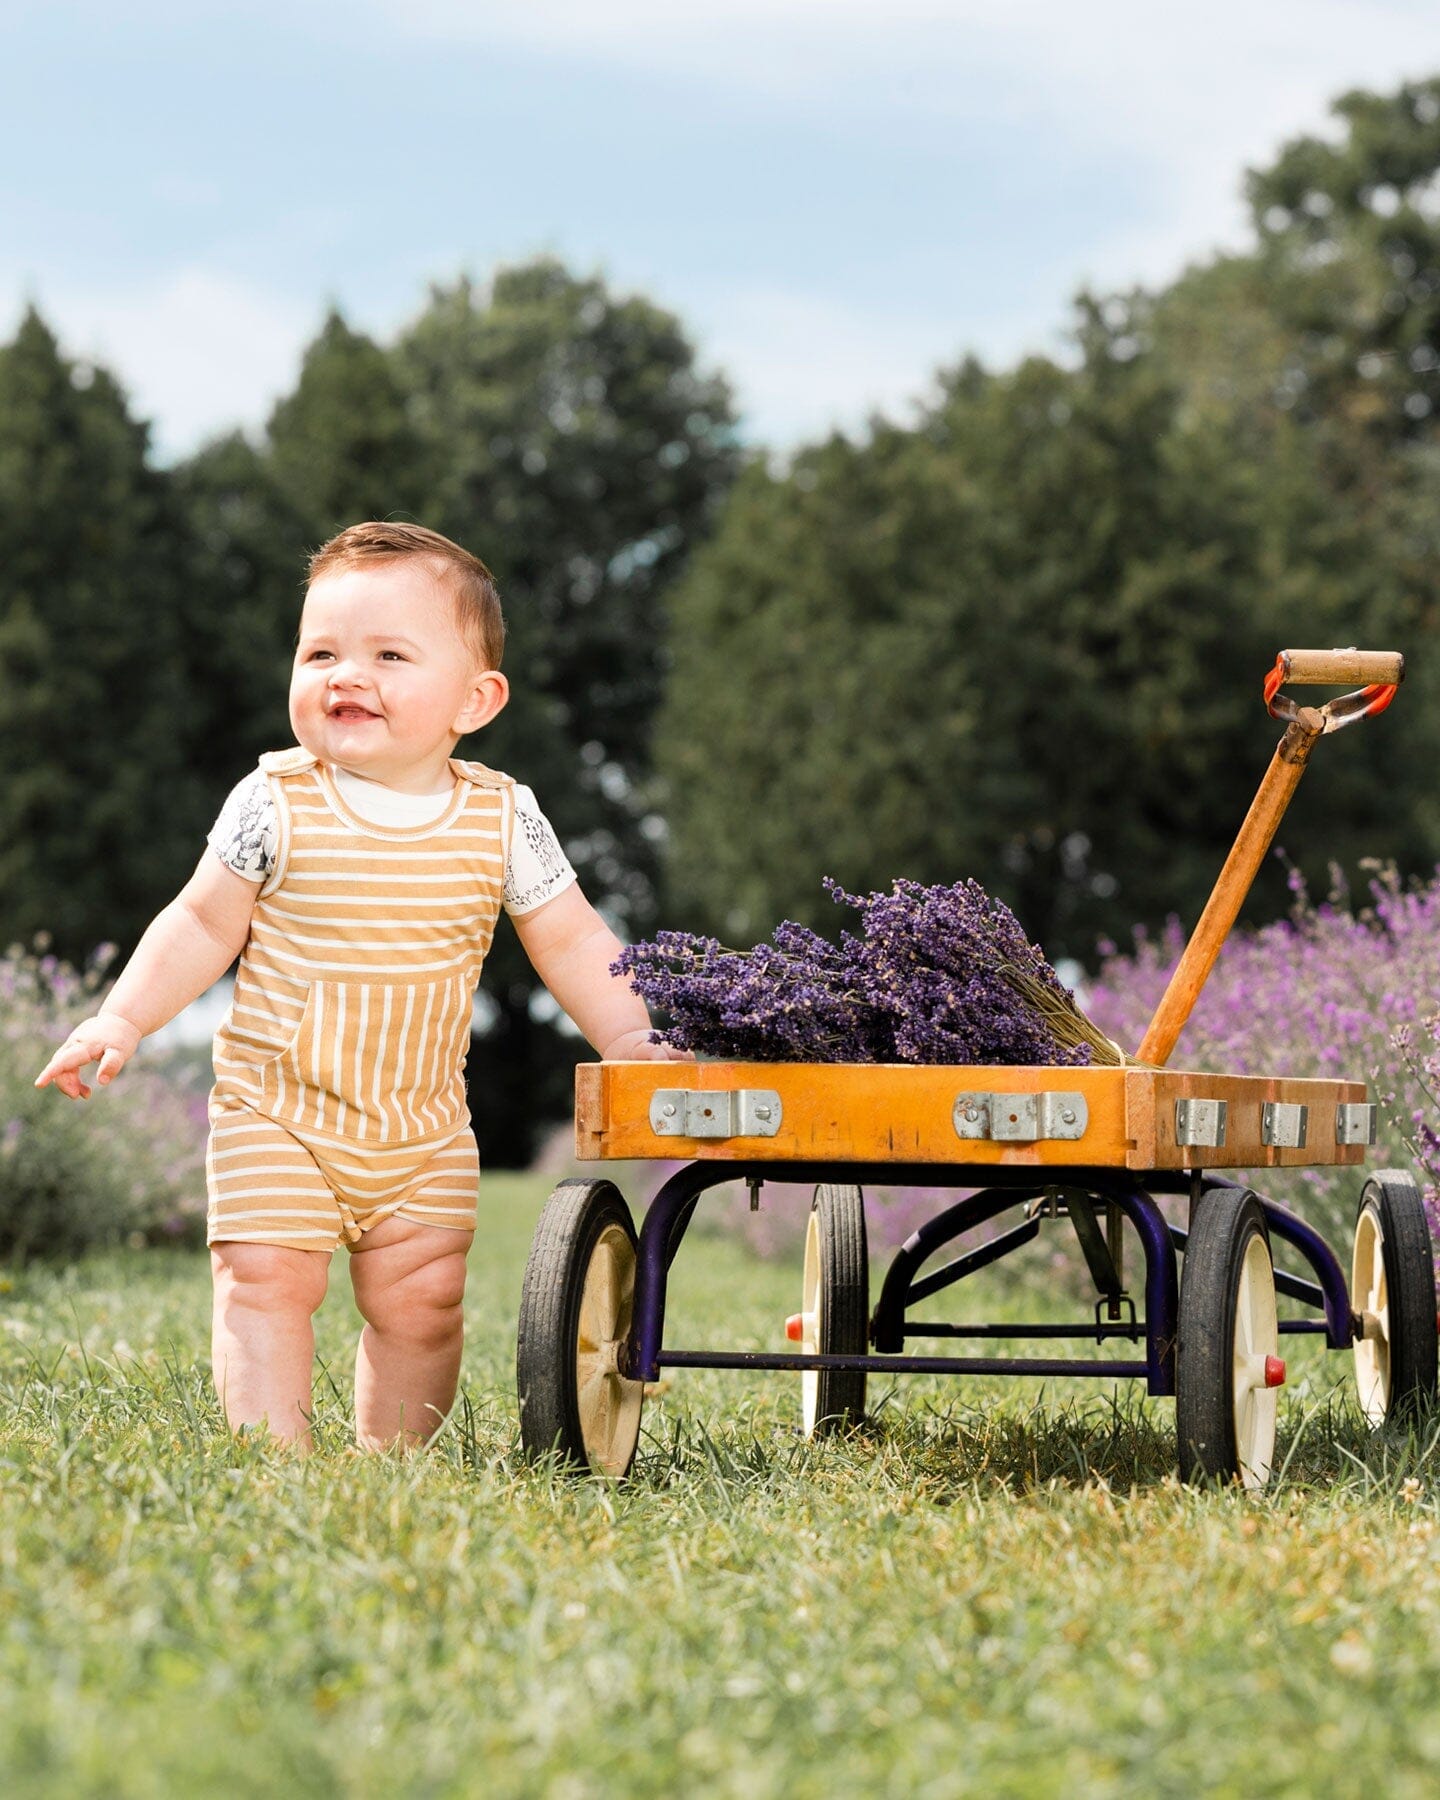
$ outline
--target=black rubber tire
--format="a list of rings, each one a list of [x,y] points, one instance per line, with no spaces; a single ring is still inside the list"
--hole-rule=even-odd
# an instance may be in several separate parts
[[[1432,1241],[1419,1188],[1407,1171],[1382,1169],[1366,1181],[1357,1211],[1356,1235],[1358,1240],[1368,1210],[1378,1228],[1389,1311],[1388,1379],[1383,1400],[1383,1414],[1372,1423],[1410,1422],[1434,1405],[1437,1386],[1437,1314]],[[1352,1307],[1360,1310],[1364,1296],[1352,1293]]]
[[[516,1361],[522,1453],[532,1461],[554,1453],[562,1463],[581,1471],[599,1468],[582,1426],[577,1360],[580,1338],[580,1313],[587,1272],[603,1233],[618,1227],[634,1252],[637,1239],[629,1209],[618,1189],[608,1180],[569,1179],[557,1185],[540,1216],[524,1275],[519,1318]],[[634,1441],[619,1446],[619,1465],[603,1471],[619,1478],[629,1471],[639,1433],[638,1410],[634,1422]]]
[[[1184,1482],[1243,1482],[1250,1487],[1263,1487],[1269,1476],[1268,1456],[1261,1469],[1242,1469],[1235,1408],[1234,1367],[1238,1301],[1245,1259],[1255,1238],[1263,1242],[1265,1266],[1270,1269],[1270,1239],[1260,1203],[1253,1193],[1240,1188],[1219,1188],[1206,1192],[1194,1210],[1185,1252],[1180,1291],[1177,1351],[1176,1423],[1179,1476]]]
[[[815,1347],[819,1354],[861,1356],[867,1353],[869,1324],[869,1276],[868,1249],[862,1189],[855,1186],[821,1184],[814,1193],[811,1216],[816,1232],[821,1303],[819,1336]],[[802,1385],[814,1379],[814,1416],[805,1404],[807,1436],[825,1436],[857,1426],[865,1417],[866,1371],[826,1369],[802,1377]]]

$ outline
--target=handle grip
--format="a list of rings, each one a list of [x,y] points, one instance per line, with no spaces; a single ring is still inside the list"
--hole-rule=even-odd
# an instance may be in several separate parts
[[[1404,657],[1397,652],[1367,652],[1349,648],[1332,650],[1298,649],[1281,651],[1277,663],[1281,683],[1301,685],[1398,685],[1404,678]]]

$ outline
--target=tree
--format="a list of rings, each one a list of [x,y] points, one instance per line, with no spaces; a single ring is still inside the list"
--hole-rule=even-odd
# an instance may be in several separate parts
[[[267,428],[266,469],[316,545],[350,523],[415,511],[428,497],[431,486],[429,456],[443,457],[443,446],[425,444],[415,426],[391,357],[369,337],[353,331],[333,308],[304,355],[296,390],[274,406]]]
[[[209,443],[173,471],[174,491],[187,525],[187,591],[191,598],[183,613],[187,661],[203,694],[203,727],[191,749],[192,766],[217,808],[228,787],[254,767],[260,752],[286,747],[292,740],[287,703],[289,673],[303,595],[306,552],[317,540],[317,528],[304,518],[269,457],[236,432]]]
[[[1377,521],[1335,495],[1323,440],[1290,418],[1195,403],[1195,375],[1175,353],[1179,308],[1161,324],[1147,296],[1081,303],[1074,371],[1036,359],[1001,377],[966,363],[945,380],[943,397],[910,433],[879,424],[861,445],[838,441],[801,455],[783,476],[754,470],[675,598],[677,661],[662,721],[659,764],[669,783],[677,907],[719,931],[759,935],[783,914],[834,927],[836,915],[819,894],[824,872],[850,886],[974,876],[1009,900],[1053,954],[1090,955],[1099,934],[1199,910],[1279,733],[1260,711],[1259,678],[1283,645],[1404,641],[1417,619],[1400,594]],[[1377,730],[1326,757],[1324,803],[1298,802],[1284,842],[1306,861],[1389,852],[1414,865],[1419,784],[1395,732]],[[1278,873],[1267,876],[1261,906],[1284,904]]]
[[[1080,298],[1074,369],[1036,360],[996,377],[967,362],[945,379],[943,398],[908,433],[878,422],[865,441],[806,450],[783,475],[754,470],[674,598],[677,664],[661,723],[659,765],[669,784],[677,913],[722,930],[758,934],[783,913],[823,921],[819,875],[833,871],[850,885],[974,874],[1008,898],[1052,950],[1089,955],[1097,933],[1198,910],[1279,731],[1258,712],[1257,679],[1279,647],[1361,642],[1411,651],[1410,678],[1394,718],[1330,747],[1283,828],[1285,847],[1310,870],[1378,855],[1419,870],[1440,853],[1440,806],[1433,791],[1440,676],[1425,653],[1440,629],[1440,452],[1433,409],[1440,337],[1440,80],[1339,101],[1339,140],[1300,139],[1250,180],[1257,247],[1195,267],[1164,291]],[[1261,880],[1256,910],[1278,911],[1284,894],[1273,867]]]
[[[393,349],[393,364],[416,428],[430,451],[431,485],[418,516],[482,556],[495,570],[505,602],[512,703],[475,745],[462,747],[534,786],[591,895],[625,933],[643,929],[654,917],[658,820],[651,784],[651,726],[667,663],[663,594],[708,529],[736,462],[730,397],[723,381],[698,372],[693,348],[676,319],[642,298],[614,296],[598,278],[579,278],[551,260],[502,270],[486,292],[464,280],[440,289]],[[536,1015],[538,984],[510,934],[501,934],[485,983],[499,1014],[475,1050],[473,1087],[487,1152],[509,1162],[528,1159],[538,1097],[550,1117],[565,1111],[576,1046]]]
[[[147,465],[147,429],[131,417],[122,391],[106,371],[66,359],[37,311],[30,309],[12,343],[0,350],[0,898],[6,940],[49,932],[59,953],[79,960],[105,940],[131,945],[163,896],[175,891],[193,864],[206,806],[188,761],[197,708],[178,647],[184,543],[167,482]]]
[[[595,900],[627,931],[653,917],[658,822],[651,790],[650,724],[665,669],[663,592],[707,528],[736,461],[725,385],[695,371],[693,348],[672,316],[545,261],[502,272],[485,292],[464,281],[433,291],[429,305],[393,345],[380,347],[332,312],[306,352],[295,391],[275,407],[262,445],[232,436],[208,447],[174,472],[192,532],[190,654],[210,678],[208,716],[226,723],[199,750],[217,796],[262,750],[288,740],[284,695],[308,549],[361,517],[410,515],[477,551],[495,568],[506,603],[513,700],[496,725],[460,751],[507,769],[536,789]],[[500,933],[485,980],[498,1017],[473,1054],[475,1108],[489,1161],[527,1161],[541,1123],[568,1110],[570,1073],[579,1047],[546,1017],[537,981],[510,934]]]
[[[1273,310],[1291,327],[1292,339],[1285,374],[1289,404],[1316,420],[1326,416],[1385,440],[1430,438],[1435,430],[1440,378],[1440,77],[1404,85],[1388,97],[1357,90],[1340,97],[1331,109],[1343,128],[1334,140],[1305,135],[1286,145],[1269,168],[1251,173],[1246,189],[1260,238],[1259,258]]]

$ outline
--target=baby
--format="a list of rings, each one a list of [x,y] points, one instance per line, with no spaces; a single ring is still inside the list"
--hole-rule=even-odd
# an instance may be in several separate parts
[[[81,1023],[36,1079],[80,1100],[90,1096],[80,1072],[96,1061],[98,1085],[110,1083],[139,1045],[239,961],[232,1007],[215,1037],[207,1170],[214,1297],[213,1376],[232,1427],[264,1424],[277,1438],[309,1447],[314,1314],[325,1293],[331,1253],[345,1242],[363,1327],[356,1355],[356,1416],[361,1445],[377,1448],[426,1442],[453,1404],[460,1362],[466,1258],[476,1224],[478,1158],[462,1081],[474,990],[503,905],[542,981],[604,1059],[672,1057],[651,1041],[648,1014],[628,982],[609,973],[621,945],[589,903],[529,790],[483,765],[453,759],[457,739],[491,722],[508,701],[499,599],[488,569],[456,544],[417,525],[368,522],[344,530],[312,557],[290,688],[290,717],[299,748],[267,755],[230,797],[187,886],[153,921],[99,1013]]]

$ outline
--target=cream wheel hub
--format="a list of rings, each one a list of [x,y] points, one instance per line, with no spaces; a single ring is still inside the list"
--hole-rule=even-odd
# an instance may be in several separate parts
[[[606,1474],[623,1474],[629,1466],[638,1432],[644,1384],[627,1379],[619,1369],[620,1351],[629,1334],[634,1293],[635,1249],[620,1227],[608,1224],[598,1237],[585,1272],[580,1304],[575,1357],[578,1410],[584,1445],[592,1466]]]
[[[1378,1212],[1372,1204],[1364,1206],[1357,1222],[1353,1254],[1351,1290],[1362,1328],[1353,1348],[1360,1403],[1368,1423],[1374,1427],[1384,1423],[1390,1409],[1391,1341],[1389,1294],[1385,1263],[1383,1230]]]
[[[1276,1433],[1278,1394],[1268,1375],[1271,1364],[1278,1364],[1278,1327],[1274,1283],[1268,1248],[1257,1234],[1247,1242],[1235,1296],[1235,1320],[1232,1350],[1232,1400],[1237,1455],[1242,1483],[1252,1491],[1264,1487],[1269,1480]],[[1278,1367],[1283,1381],[1283,1364]]]

